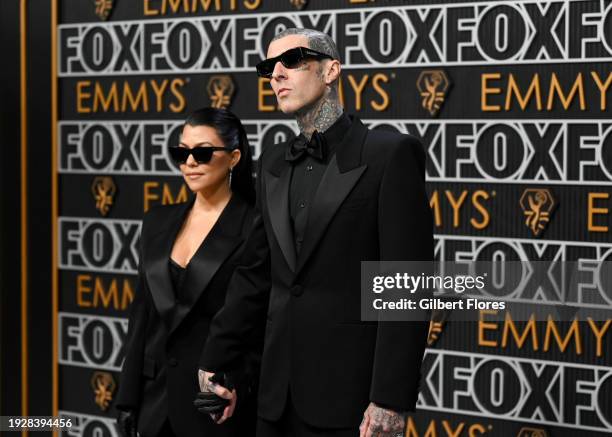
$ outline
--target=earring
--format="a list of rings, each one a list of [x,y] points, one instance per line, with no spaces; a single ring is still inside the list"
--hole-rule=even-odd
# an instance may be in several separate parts
[[[233,169],[234,168],[230,167],[229,172],[229,185],[231,188],[232,179],[232,175]]]

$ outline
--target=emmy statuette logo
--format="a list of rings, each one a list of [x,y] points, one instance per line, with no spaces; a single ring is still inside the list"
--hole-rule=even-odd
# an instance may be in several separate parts
[[[520,203],[525,219],[525,225],[530,229],[534,236],[539,236],[546,228],[550,220],[552,211],[555,206],[555,201],[552,195],[548,189],[536,188],[538,189],[525,189],[520,199]]]
[[[445,72],[441,70],[426,70],[421,72],[417,80],[417,88],[420,93],[423,108],[428,111],[431,116],[436,116],[440,110],[446,98],[450,86],[450,82]]]
[[[290,0],[291,5],[296,9],[298,10],[302,10],[307,6],[308,2],[308,0]]]
[[[116,386],[116,384],[111,374],[107,372],[100,372],[98,371],[93,374],[91,381],[91,386],[94,392],[96,405],[103,411],[107,410],[113,398]]]
[[[95,8],[95,13],[101,20],[106,21],[109,17],[112,11],[114,3],[114,0],[94,0]]]
[[[231,100],[235,90],[234,83],[230,75],[217,75],[211,76],[208,82],[207,89],[212,107],[217,108],[228,108],[231,104]]]
[[[116,191],[116,186],[112,178],[107,176],[99,176],[94,179],[91,186],[91,191],[96,203],[96,208],[102,216],[106,216],[110,210],[110,209],[113,204],[114,198]]]
[[[521,428],[521,429],[517,435],[517,437],[548,437],[548,435],[546,431],[542,429],[541,429],[526,427]]]

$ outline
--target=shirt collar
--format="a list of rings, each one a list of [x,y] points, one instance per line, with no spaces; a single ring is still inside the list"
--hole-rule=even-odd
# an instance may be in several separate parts
[[[328,146],[332,147],[334,151],[341,143],[344,137],[348,131],[351,126],[351,120],[344,111],[337,120],[326,130],[322,133]]]

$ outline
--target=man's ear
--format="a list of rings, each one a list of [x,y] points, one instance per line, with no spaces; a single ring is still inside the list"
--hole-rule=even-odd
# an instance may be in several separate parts
[[[326,85],[330,86],[331,85],[338,80],[341,72],[341,65],[339,61],[335,59],[331,60],[328,60],[326,67],[326,74],[325,79]]]

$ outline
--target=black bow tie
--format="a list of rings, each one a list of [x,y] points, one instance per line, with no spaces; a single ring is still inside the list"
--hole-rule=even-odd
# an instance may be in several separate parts
[[[319,160],[324,160],[325,146],[326,146],[325,139],[318,131],[314,131],[310,140],[308,140],[302,133],[294,139],[292,143],[286,150],[285,159],[292,163],[297,161],[306,154],[308,154]]]

